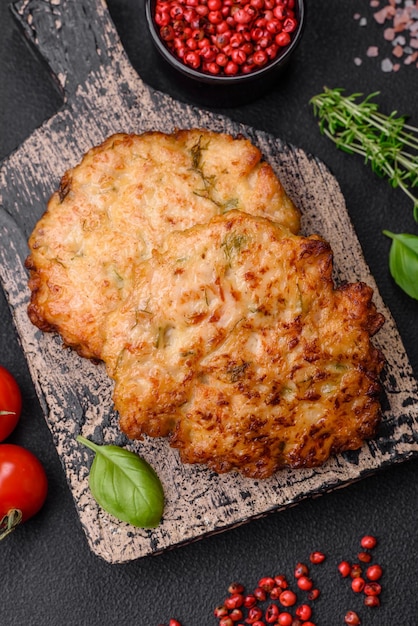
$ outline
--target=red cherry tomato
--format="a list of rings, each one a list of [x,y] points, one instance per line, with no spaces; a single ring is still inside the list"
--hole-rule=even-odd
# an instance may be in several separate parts
[[[16,381],[10,372],[0,365],[0,442],[5,440],[9,436],[16,426],[21,414],[22,402],[21,392]]]
[[[44,504],[47,493],[47,479],[45,471],[41,463],[33,453],[22,447],[14,444],[0,444],[0,540],[20,523],[24,522],[36,514]]]

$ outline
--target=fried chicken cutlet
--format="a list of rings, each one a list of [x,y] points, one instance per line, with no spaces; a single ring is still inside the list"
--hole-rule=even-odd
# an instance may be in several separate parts
[[[379,377],[384,359],[369,339],[385,321],[372,302],[372,289],[362,283],[334,286],[332,276],[332,254],[329,244],[317,236],[300,237],[268,220],[233,210],[202,225],[168,235],[163,249],[154,251],[151,258],[138,266],[131,293],[106,319],[106,340],[102,352],[108,373],[115,381],[114,399],[122,430],[132,439],[148,436],[170,436],[170,445],[178,449],[183,463],[204,463],[219,473],[236,469],[251,478],[265,478],[284,467],[300,468],[321,465],[334,453],[359,448],[364,440],[374,435],[380,418]]]
[[[30,272],[31,299],[28,310],[31,321],[42,330],[58,332],[66,345],[73,347],[84,357],[102,359],[102,331],[108,313],[129,297],[137,265],[149,256],[154,248],[160,246],[169,232],[189,228],[233,209],[239,209],[251,214],[268,217],[296,233],[299,228],[299,212],[288,197],[269,164],[263,161],[259,150],[247,139],[193,128],[169,134],[150,132],[139,135],[116,134],[88,152],[79,164],[64,175],[59,188],[49,201],[47,210],[35,227],[29,241],[30,253],[25,264]]]

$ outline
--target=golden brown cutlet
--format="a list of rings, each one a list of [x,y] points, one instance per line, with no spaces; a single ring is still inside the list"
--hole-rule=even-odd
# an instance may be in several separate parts
[[[131,438],[167,435],[185,463],[203,463],[220,473],[235,469],[252,478],[265,478],[282,467],[302,468],[323,464],[332,454],[360,447],[364,440],[374,435],[380,417],[379,376],[385,360],[369,339],[385,321],[372,302],[372,290],[362,282],[335,287],[332,278],[332,252],[329,244],[318,236],[300,237],[268,220],[233,210],[202,225],[169,234],[161,251],[154,251],[150,259],[137,266],[130,295],[107,316],[102,356],[115,383],[114,399],[122,430]]]
[[[162,245],[168,233],[202,223],[231,209],[239,209],[251,214],[268,217],[296,233],[299,228],[299,212],[288,197],[269,164],[263,161],[260,150],[247,139],[201,129],[189,129],[172,133],[150,132],[139,135],[116,134],[87,153],[78,165],[64,174],[59,188],[50,199],[46,212],[36,226],[29,240],[30,253],[26,262],[30,275],[31,301],[28,310],[31,321],[42,330],[58,332],[66,345],[73,347],[83,356],[100,359],[103,344],[102,329],[108,313],[129,297],[137,265],[150,256],[153,249]]]

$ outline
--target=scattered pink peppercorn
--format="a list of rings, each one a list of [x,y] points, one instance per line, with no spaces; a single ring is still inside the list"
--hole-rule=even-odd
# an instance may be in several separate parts
[[[257,600],[254,594],[249,594],[244,597],[243,606],[246,608],[250,608],[256,605],[257,604]]]
[[[325,559],[326,557],[324,553],[319,551],[315,551],[310,554],[310,562],[314,564],[318,564],[322,563]]]
[[[272,624],[277,623],[277,620],[280,612],[278,606],[275,604],[270,604],[267,608],[265,614],[265,620],[268,624]]]
[[[378,596],[374,595],[366,595],[365,599],[364,600],[364,605],[368,607],[379,607],[380,605],[380,600]]]
[[[305,603],[297,604],[297,595],[289,586],[288,580],[284,574],[273,576],[265,576],[259,579],[254,591],[247,593],[241,583],[233,582],[228,587],[229,596],[213,612],[219,621],[218,626],[266,626],[270,623],[274,626],[315,626],[312,618],[312,606]],[[376,539],[369,534],[361,539],[363,550],[357,554],[359,563],[353,563],[345,560],[338,563],[338,570],[341,576],[348,579],[354,592],[364,594],[363,602],[365,607],[379,607],[382,588],[378,581],[383,573],[381,566],[377,564],[368,565],[371,560],[371,550],[376,544]],[[313,603],[320,595],[320,590],[315,587],[310,576],[310,568],[305,562],[298,562],[294,569],[295,585],[301,590],[307,592],[305,597]],[[346,624],[356,626],[361,624],[359,615],[354,611],[348,610],[344,618]],[[318,550],[310,553],[309,562],[313,564],[322,563],[326,558],[324,553]],[[207,0],[215,8],[219,2],[228,2],[232,5],[235,0]],[[254,6],[260,3],[274,3],[278,0],[249,0]],[[168,626],[182,626],[176,620],[172,620]],[[184,0],[198,3],[202,0]],[[257,22],[257,28],[261,28],[261,22]],[[290,4],[293,0],[285,0]]]
[[[235,622],[237,622],[241,621],[243,618],[244,617],[243,612],[241,609],[235,608],[230,612],[229,616],[235,624]]]
[[[234,582],[230,584],[228,588],[228,592],[231,594],[239,593],[240,594],[244,592],[244,586],[241,584],[237,582]]]
[[[225,599],[224,604],[225,607],[230,610],[233,609],[238,608],[242,606],[244,600],[244,596],[241,594],[236,593]]]
[[[224,605],[220,605],[214,609],[214,616],[218,618],[224,617],[224,616],[228,615],[228,610],[226,606]]]
[[[264,577],[260,579],[258,583],[258,587],[267,592],[271,591],[275,585],[275,581],[273,577]]]
[[[297,579],[297,585],[301,590],[306,591],[310,591],[313,587],[313,583],[311,579],[307,576],[301,576],[301,577]]]
[[[357,577],[352,579],[351,587],[354,592],[358,593],[363,591],[365,586],[365,580],[361,577]]]
[[[370,562],[372,557],[370,553],[361,551],[363,552],[361,552],[358,553],[358,560],[364,563],[368,563]]]
[[[302,563],[298,563],[295,568],[294,573],[295,578],[298,579],[303,576],[307,576],[309,572],[308,566],[306,564]]]
[[[307,596],[309,600],[314,601],[320,596],[320,591],[318,588],[314,588],[308,592]]]
[[[278,587],[282,589],[287,589],[289,585],[287,580],[285,576],[283,575],[277,575],[274,577],[275,585]]]
[[[357,626],[361,624],[361,621],[357,613],[353,611],[348,611],[345,616],[344,620],[347,625],[353,626]]]
[[[270,592],[269,597],[270,595],[270,599],[274,600],[278,600],[281,593],[282,593],[283,589],[277,586],[275,586]]]
[[[303,605],[298,606],[295,611],[296,616],[305,622],[309,620],[312,614],[312,610],[310,606],[306,604],[301,604]]]
[[[349,576],[351,573],[351,564],[347,561],[343,561],[338,565],[338,569],[340,573],[344,578]]]
[[[377,540],[374,536],[368,535],[364,535],[366,536],[363,536],[360,542],[362,548],[369,550],[373,549],[377,544]]]
[[[297,601],[297,597],[295,593],[293,591],[289,590],[284,590],[280,595],[279,600],[281,604],[285,607],[289,607],[293,606],[296,602]]]
[[[261,619],[263,615],[263,611],[258,607],[254,606],[249,609],[247,619],[247,623],[252,624],[257,621]]]
[[[373,582],[369,583],[366,583],[364,589],[364,593],[368,596],[376,596],[380,595],[382,589],[380,584],[377,582]]]
[[[377,565],[372,565],[366,569],[366,576],[368,579],[372,581],[376,581],[380,579],[383,573],[381,566],[376,564]]]
[[[293,616],[289,613],[287,612],[283,612],[279,614],[279,615],[277,623],[281,626],[292,626],[293,622]]]
[[[257,587],[254,591],[253,593],[256,599],[256,600],[261,602],[267,599],[267,592],[262,588],[261,587]]]
[[[361,576],[362,574],[362,567],[358,564],[353,564],[351,567],[351,569],[350,574],[351,578],[356,578]]]

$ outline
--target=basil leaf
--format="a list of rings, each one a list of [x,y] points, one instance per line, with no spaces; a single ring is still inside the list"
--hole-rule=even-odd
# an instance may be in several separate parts
[[[389,268],[392,276],[397,284],[412,298],[418,299],[418,236],[409,234],[395,234],[386,230],[382,232],[392,240],[389,256]]]
[[[155,471],[147,462],[132,451],[113,445],[106,445],[100,446],[81,436],[76,436],[78,441],[95,452],[95,456],[90,470],[89,483],[92,494],[100,506],[118,519],[138,527],[147,528],[155,528],[161,520],[164,508],[164,495],[161,483]]]

